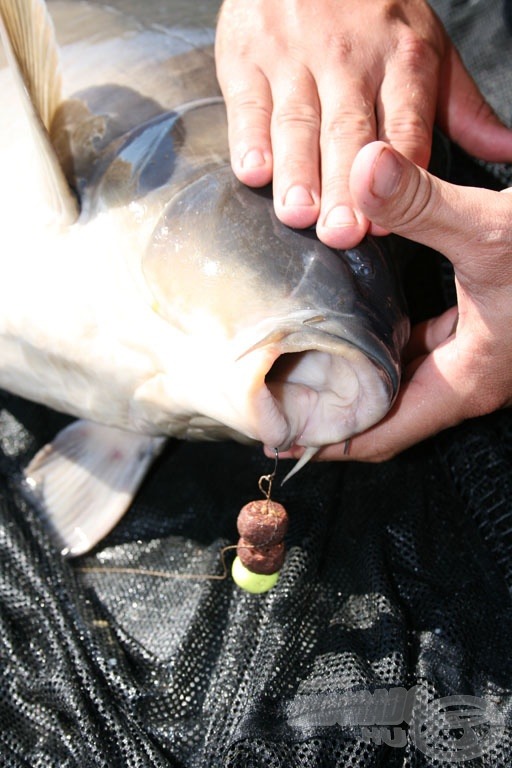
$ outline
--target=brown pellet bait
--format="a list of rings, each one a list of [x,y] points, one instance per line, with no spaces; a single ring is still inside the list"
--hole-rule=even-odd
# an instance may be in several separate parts
[[[237,521],[239,535],[256,546],[281,542],[286,534],[288,527],[288,515],[283,505],[269,499],[262,499],[249,502],[240,511]]]
[[[264,546],[255,546],[244,538],[240,538],[237,547],[237,554],[244,566],[253,573],[269,575],[281,569],[283,565],[285,557],[285,548],[284,541]]]
[[[285,559],[285,550],[284,539],[288,526],[288,515],[284,506],[270,498],[272,482],[276,474],[278,455],[277,448],[273,474],[261,476],[258,484],[265,498],[248,502],[240,511],[237,521],[237,526],[240,537],[237,547],[237,554],[232,571],[235,582],[241,587],[249,592],[260,593],[272,588],[277,581]]]

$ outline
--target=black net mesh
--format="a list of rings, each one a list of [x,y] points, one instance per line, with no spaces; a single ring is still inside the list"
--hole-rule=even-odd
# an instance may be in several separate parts
[[[512,616],[509,598],[512,477],[510,449],[511,415],[505,412],[468,423],[383,465],[314,465],[278,494],[291,513],[287,560],[278,586],[265,597],[243,594],[229,578],[222,579],[221,547],[236,540],[236,516],[241,505],[254,495],[255,478],[270,468],[259,450],[228,444],[171,444],[152,473],[129,514],[97,551],[74,562],[62,561],[19,483],[19,462],[50,437],[63,419],[36,406],[5,395],[1,401],[3,426],[1,602],[2,691],[0,698],[1,739],[5,765],[58,766],[179,766],[450,765],[452,760],[433,759],[409,740],[403,748],[365,742],[360,728],[314,721],[315,708],[343,702],[348,691],[423,686],[430,701],[456,693],[480,697],[497,705],[505,724],[510,703]],[[505,730],[483,764],[508,765],[510,731]],[[306,706],[306,715],[295,717],[298,702]]]
[[[512,555],[512,412],[504,411],[462,424],[382,465],[312,464],[274,494],[290,512],[286,562],[278,586],[263,597],[243,593],[224,573],[222,548],[237,541],[236,518],[241,505],[258,496],[257,479],[272,468],[259,449],[230,444],[195,444],[171,442],[151,472],[129,513],[97,550],[75,561],[62,560],[21,481],[21,469],[38,448],[50,440],[69,419],[3,392],[0,400],[0,765],[76,768],[173,766],[238,768],[420,766],[509,766],[512,762],[512,657]],[[452,2],[454,19],[460,19],[461,41],[497,12],[500,30],[505,30],[501,3]],[[455,179],[482,174],[484,169],[455,154]],[[442,719],[440,700],[457,695],[459,717]],[[384,692],[397,695],[399,715],[394,717],[374,698]],[[363,693],[375,703],[365,708],[358,704]]]

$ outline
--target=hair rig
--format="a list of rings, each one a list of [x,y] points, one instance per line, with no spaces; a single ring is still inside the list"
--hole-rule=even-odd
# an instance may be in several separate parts
[[[237,520],[237,526],[240,537],[237,545],[228,545],[221,549],[221,558],[224,569],[222,574],[218,575],[199,573],[178,573],[126,566],[87,566],[76,569],[82,573],[122,574],[144,576],[169,579],[201,579],[222,580],[227,578],[229,572],[225,560],[225,551],[237,549],[237,555],[233,562],[231,571],[234,582],[240,587],[250,593],[259,594],[269,591],[277,582],[285,557],[284,539],[288,526],[288,515],[283,505],[271,499],[272,484],[277,472],[279,450],[275,449],[275,461],[273,473],[259,477],[258,486],[265,498],[247,503],[240,511]]]
[[[285,557],[284,538],[288,528],[288,517],[286,509],[282,504],[271,500],[272,483],[276,475],[278,460],[278,450],[275,448],[275,463],[273,473],[259,477],[258,486],[264,497],[263,499],[250,501],[241,509],[237,519],[237,527],[240,538],[237,545],[237,555],[232,564],[232,577],[236,584],[246,591],[256,594],[263,593],[271,589],[277,582]]]

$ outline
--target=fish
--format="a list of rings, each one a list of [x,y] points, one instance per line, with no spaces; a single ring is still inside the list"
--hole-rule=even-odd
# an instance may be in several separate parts
[[[131,2],[114,4],[0,0],[0,31],[9,68],[0,71],[9,117],[0,128],[0,161],[4,170],[0,201],[4,213],[0,300],[0,387],[74,417],[72,422],[34,456],[24,471],[27,485],[46,515],[64,556],[77,556],[91,549],[113,528],[130,505],[152,462],[170,437],[186,440],[235,440],[281,451],[299,445],[306,449],[296,471],[323,446],[344,441],[378,423],[392,407],[400,385],[402,351],[410,332],[407,308],[389,239],[367,237],[359,246],[342,252],[320,243],[314,231],[289,229],[275,217],[271,188],[251,189],[237,181],[230,166],[226,112],[216,81],[212,47],[216,3],[210,3],[211,25],[184,21],[182,3],[166,4],[166,20],[144,23],[147,3],[134,22]]]

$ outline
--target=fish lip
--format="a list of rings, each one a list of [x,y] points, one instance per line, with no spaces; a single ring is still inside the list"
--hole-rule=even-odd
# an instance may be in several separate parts
[[[401,379],[401,362],[399,358],[392,355],[387,345],[373,333],[365,329],[361,333],[361,339],[355,340],[350,333],[341,334],[331,329],[334,324],[339,324],[341,315],[317,314],[302,319],[301,324],[285,322],[274,328],[241,352],[236,359],[236,363],[258,349],[280,345],[268,369],[267,374],[280,356],[287,353],[304,352],[313,349],[330,353],[334,350],[348,346],[361,353],[374,363],[388,384],[390,397],[394,400],[398,392]],[[403,338],[407,337],[409,326],[406,318],[398,333]]]
[[[358,329],[359,339],[355,333],[348,329],[346,333],[342,336],[334,330],[330,330],[334,324],[339,322],[339,315],[326,315],[322,321],[315,319],[315,324],[309,327],[312,333],[317,334],[318,348],[329,349],[329,341],[335,346],[340,345],[347,345],[360,352],[372,361],[388,384],[390,397],[393,401],[398,394],[401,378],[401,362],[399,357],[392,354],[389,346],[373,332],[366,329]],[[409,326],[407,318],[399,332],[401,338],[405,339],[408,335]],[[397,347],[402,348],[403,344],[401,343]]]

